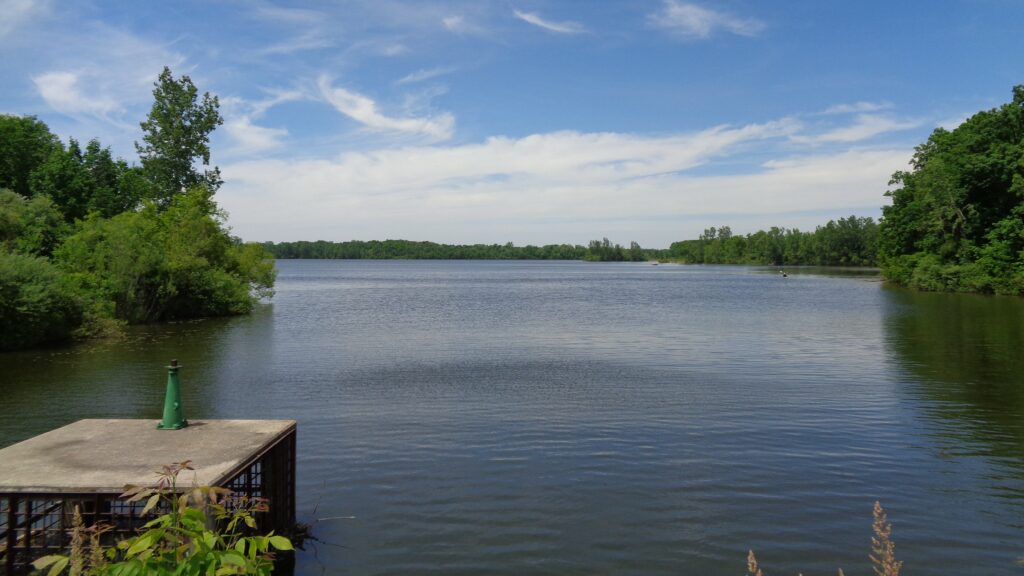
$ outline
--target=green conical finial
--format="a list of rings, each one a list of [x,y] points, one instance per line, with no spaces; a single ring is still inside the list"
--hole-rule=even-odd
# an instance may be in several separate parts
[[[157,428],[164,430],[177,430],[185,427],[189,424],[182,414],[180,387],[178,373],[180,367],[176,359],[172,359],[168,368],[168,376],[164,408],[162,421],[158,424]]]

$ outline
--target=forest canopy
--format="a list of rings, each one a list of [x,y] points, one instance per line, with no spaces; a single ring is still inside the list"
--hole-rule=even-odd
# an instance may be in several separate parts
[[[884,275],[893,282],[922,290],[961,291],[1024,295],[1024,86],[1015,86],[1012,101],[995,109],[979,112],[953,130],[937,128],[926,142],[916,147],[910,170],[895,172],[890,184],[897,186],[887,194],[893,203],[884,207],[880,241],[880,258]]]
[[[153,110],[142,124],[143,144],[136,144],[143,163],[137,167],[117,158],[95,138],[82,147],[74,138],[64,143],[42,122],[31,116],[0,115],[0,350],[20,348],[118,329],[122,324],[245,313],[261,298],[272,295],[275,276],[272,256],[258,244],[247,244],[230,235],[225,216],[212,199],[220,180],[218,168],[209,168],[209,135],[221,121],[216,97],[201,96],[188,75],[176,79],[166,67],[155,82]]]

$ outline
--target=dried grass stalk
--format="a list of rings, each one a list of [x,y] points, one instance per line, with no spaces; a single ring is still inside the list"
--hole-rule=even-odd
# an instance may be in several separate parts
[[[903,562],[895,559],[894,549],[895,545],[892,539],[892,527],[888,520],[885,511],[877,500],[874,505],[874,514],[872,545],[872,552],[870,556],[875,574],[879,576],[899,576]]]

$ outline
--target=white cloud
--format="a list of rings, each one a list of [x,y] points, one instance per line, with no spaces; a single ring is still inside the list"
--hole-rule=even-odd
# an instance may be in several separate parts
[[[326,48],[330,47],[334,45],[333,41],[318,30],[309,30],[296,37],[280,42],[275,43],[263,48],[260,52],[267,55],[282,54],[290,54],[302,51]]]
[[[711,37],[717,30],[723,30],[737,35],[750,37],[755,36],[764,30],[765,24],[757,19],[736,17],[722,12],[718,12],[695,4],[676,0],[665,0],[661,11],[650,15],[648,20],[651,25],[669,30],[685,38],[698,39],[705,39]]]
[[[860,101],[850,104],[842,104],[834,105],[821,112],[822,115],[830,115],[874,112],[893,108],[892,102],[872,102]]]
[[[235,143],[233,147],[225,151],[226,156],[240,156],[251,155],[276,149],[282,145],[281,140],[288,135],[288,130],[280,128],[271,128],[255,125],[249,117],[243,116],[224,122],[224,129]]]
[[[69,42],[68,47],[60,56],[60,64],[30,76],[41,100],[55,111],[75,120],[81,127],[76,133],[103,134],[111,127],[121,134],[138,130],[138,120],[144,116],[151,101],[153,83],[164,66],[170,66],[176,74],[184,73],[184,57],[170,50],[166,46],[97,22],[82,24],[80,32],[89,36],[89,42]]]
[[[226,157],[248,156],[279,149],[283,144],[283,140],[290,134],[286,128],[273,128],[256,125],[253,121],[262,117],[271,108],[280,104],[309,98],[303,92],[295,90],[286,91],[271,91],[271,97],[259,101],[251,102],[235,97],[226,97],[221,100],[221,110],[225,118],[224,129],[232,142],[231,147],[224,151]]]
[[[327,14],[314,10],[302,8],[285,8],[264,3],[257,3],[256,8],[250,13],[255,17],[281,26],[290,27],[299,31],[297,35],[291,38],[273,43],[260,51],[263,54],[271,55],[276,54],[289,54],[301,51],[319,49],[334,46],[334,41],[332,35],[328,33],[326,25],[330,20]]]
[[[49,7],[49,2],[38,0],[0,0],[0,35],[0,39],[6,36],[10,33],[24,26],[26,22],[39,15],[47,11]]]
[[[792,225],[781,215],[834,210],[836,216],[879,206],[890,174],[906,165],[909,149],[857,150],[792,157],[779,152],[801,124],[786,120],[739,127],[718,127],[692,134],[649,136],[618,133],[554,132],[517,138],[493,137],[479,143],[451,146],[419,146],[344,154],[333,159],[242,162],[223,168],[227,183],[221,192],[223,205],[232,213],[236,231],[251,240],[408,238],[452,242],[582,242],[616,230],[646,246],[663,246],[688,234],[681,223],[691,220],[697,232],[705,225],[727,223],[731,215],[753,225]],[[775,158],[736,174],[708,174],[718,161],[733,162],[752,151]]]
[[[322,98],[340,112],[372,130],[379,131],[387,131],[426,136],[436,141],[447,140],[452,136],[455,122],[454,116],[447,112],[428,117],[391,117],[380,112],[377,103],[369,97],[343,88],[331,86],[329,79],[322,75],[317,82]]]
[[[442,24],[448,31],[459,33],[466,32],[468,29],[468,25],[466,22],[464,17],[460,15],[453,15],[442,18]]]
[[[971,117],[973,115],[964,113],[957,116],[948,117],[935,123],[937,127],[940,127],[948,131],[951,131],[957,128]]]
[[[397,85],[416,83],[446,75],[456,71],[456,67],[436,67],[428,69],[420,69],[405,76],[395,82]]]
[[[406,46],[397,42],[396,44],[391,44],[381,47],[381,54],[392,57],[402,55],[410,52],[410,49]]]
[[[119,109],[117,101],[109,97],[83,94],[79,82],[79,75],[72,72],[61,71],[47,73],[36,76],[32,80],[41,96],[48,105],[60,113],[72,116],[80,114],[87,114],[105,118]]]
[[[793,140],[810,143],[850,143],[862,141],[887,133],[917,128],[923,125],[923,121],[915,120],[901,120],[890,117],[870,114],[859,114],[851,125],[836,128],[818,135],[808,136],[803,135],[795,136]]]
[[[545,20],[536,13],[528,12],[522,12],[518,10],[514,10],[514,15],[521,20],[533,25],[544,29],[550,31],[563,34],[574,34],[584,32],[585,28],[579,23],[570,21],[560,22],[556,22]]]

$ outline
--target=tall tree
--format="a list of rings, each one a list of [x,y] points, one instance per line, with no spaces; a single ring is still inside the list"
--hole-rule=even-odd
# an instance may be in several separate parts
[[[31,194],[29,178],[31,173],[48,159],[53,151],[61,147],[57,137],[50,132],[46,124],[31,116],[19,116],[0,114],[0,188],[8,188],[27,198]]]
[[[201,170],[195,165],[210,166],[209,138],[214,129],[224,122],[219,113],[219,99],[205,92],[199,101],[198,90],[188,75],[175,79],[169,68],[165,67],[154,84],[154,102],[147,119],[140,124],[144,134],[142,144],[135,142],[136,149],[139,154],[144,172],[154,186],[155,200],[160,207],[167,207],[173,197],[195,186],[205,186],[212,195],[222,183],[219,168]]]

